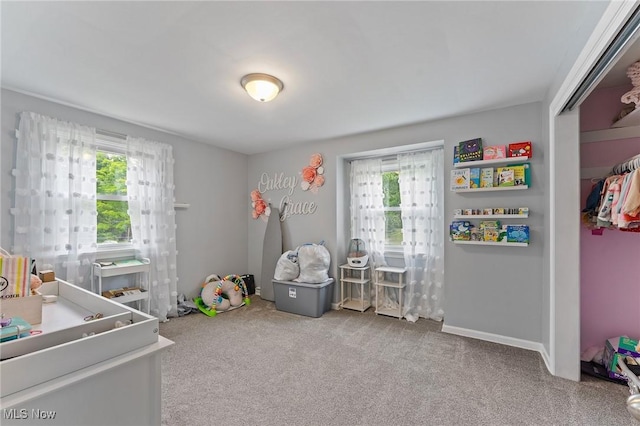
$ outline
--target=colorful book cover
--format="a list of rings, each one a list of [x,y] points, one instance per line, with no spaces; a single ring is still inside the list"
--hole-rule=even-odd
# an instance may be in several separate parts
[[[484,237],[484,230],[480,230],[480,229],[476,227],[472,227],[470,230],[470,240],[473,241],[483,241]]]
[[[486,188],[493,187],[494,183],[494,169],[492,168],[482,168],[480,174],[480,187],[482,188]]]
[[[450,188],[452,191],[464,189],[470,189],[470,169],[457,169],[451,170],[451,177]]]
[[[471,231],[470,233],[471,226],[470,222],[466,221],[453,221],[450,226],[450,235],[452,240],[456,241],[467,241],[470,239]]]
[[[480,221],[480,229],[484,230],[489,228],[498,229],[500,228],[500,221],[494,220],[488,220],[484,221]]]
[[[514,169],[514,185],[530,185],[531,176],[530,169],[530,163],[524,163],[522,164],[515,164],[508,167]]]
[[[480,137],[475,139],[459,142],[458,147],[460,162],[474,161],[483,160],[483,155],[482,140]]]
[[[515,178],[513,169],[509,167],[500,167],[496,169],[497,179],[497,186],[502,187],[510,186],[514,186],[514,180]]]
[[[514,171],[514,183],[513,181],[514,186],[526,185],[525,184],[525,167],[522,165],[514,165],[508,167]]]
[[[459,147],[457,144],[455,147],[454,145],[453,162],[455,164],[460,162],[459,151]]]
[[[507,150],[508,157],[519,157],[521,156],[531,158],[532,156],[532,145],[530,141],[525,141],[521,142],[516,142],[508,144],[508,152]]]
[[[497,159],[501,159],[506,158],[506,145],[493,145],[495,146],[490,146],[483,148],[483,159],[486,160]]]
[[[530,234],[528,225],[506,225],[507,242],[529,243],[529,238]]]
[[[480,188],[480,168],[471,168],[470,171],[470,188]]]
[[[498,229],[494,228],[485,228],[484,231],[484,241],[488,241],[497,242],[499,237],[500,232]]]

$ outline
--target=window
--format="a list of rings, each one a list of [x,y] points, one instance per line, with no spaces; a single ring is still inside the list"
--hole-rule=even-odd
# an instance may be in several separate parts
[[[402,223],[400,203],[399,176],[399,169],[396,161],[383,162],[383,187],[384,197],[383,201],[385,214],[385,243],[386,249],[391,251],[402,250],[401,246],[403,237],[402,230]]]
[[[128,211],[127,190],[126,186],[127,160],[125,154],[98,149],[96,157],[97,213],[97,242],[101,248],[111,244],[129,244],[131,240],[131,226]]]

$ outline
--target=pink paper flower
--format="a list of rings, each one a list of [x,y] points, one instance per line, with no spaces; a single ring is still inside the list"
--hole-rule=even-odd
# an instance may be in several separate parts
[[[316,177],[316,170],[314,167],[308,166],[302,169],[302,179],[305,181],[310,183],[313,182]]]
[[[321,175],[317,175],[314,180],[313,183],[316,187],[319,187],[323,185],[325,181],[325,180],[324,176]]]
[[[266,204],[264,200],[260,199],[261,200],[256,200],[255,203],[254,211],[259,215],[261,215],[265,212],[266,208]]]
[[[251,199],[252,201],[256,201],[262,198],[261,195],[261,193],[256,189],[252,191],[251,192]]]
[[[317,169],[317,168],[323,164],[323,160],[321,154],[317,153],[316,153],[311,156],[311,157],[309,165],[312,167]]]

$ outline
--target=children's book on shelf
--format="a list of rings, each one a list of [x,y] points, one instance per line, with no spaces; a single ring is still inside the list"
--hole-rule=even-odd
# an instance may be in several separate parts
[[[459,151],[459,147],[457,144],[455,147],[454,145],[453,162],[455,164],[456,164],[460,162]]]
[[[506,232],[507,242],[529,243],[529,238],[530,234],[528,225],[506,225]]]
[[[480,168],[471,168],[470,171],[470,177],[469,181],[470,185],[470,188],[480,188]]]
[[[486,229],[491,228],[496,229],[500,228],[500,221],[494,220],[485,220],[480,222],[480,229]]]
[[[484,241],[496,242],[498,241],[500,232],[499,229],[493,228],[485,228],[484,231]]]
[[[457,241],[466,241],[470,240],[471,232],[471,223],[467,221],[453,221],[450,226],[450,236],[452,240]]]
[[[514,165],[508,167],[514,171],[514,186],[516,186],[525,185],[527,181],[526,178],[526,169],[528,169],[528,164]]]
[[[530,186],[531,184],[531,171],[530,164],[528,163],[525,163],[521,164],[515,164],[509,167],[521,167],[523,168],[524,176],[520,175],[520,179],[523,183],[521,184],[524,185]],[[513,178],[518,179],[518,175]]]
[[[494,169],[492,168],[482,168],[480,172],[480,188],[488,188],[493,187],[494,181]]]
[[[460,162],[474,161],[483,160],[483,154],[482,139],[480,138],[459,142],[458,147]]]
[[[509,143],[507,153],[508,157],[522,157],[527,156],[525,157],[532,158],[532,145],[530,141],[524,141],[520,142]]]
[[[466,168],[467,169],[455,169],[451,170],[451,175],[450,188],[452,191],[464,189],[470,189],[470,169]]]
[[[470,230],[470,240],[473,241],[483,241],[484,239],[484,230],[482,230],[476,227],[472,227]]]
[[[509,167],[500,167],[496,169],[497,179],[497,186],[502,187],[514,186],[515,174],[513,169]]]
[[[483,160],[499,159],[506,158],[506,145],[495,145],[493,146],[483,147]]]

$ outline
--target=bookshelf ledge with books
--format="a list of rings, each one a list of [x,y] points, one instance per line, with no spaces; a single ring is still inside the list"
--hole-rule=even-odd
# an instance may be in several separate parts
[[[520,218],[528,218],[528,214],[476,214],[478,215],[470,214],[472,215],[464,214],[455,214],[454,217],[456,219],[507,219],[511,218],[515,219]]]
[[[529,189],[529,185],[519,185],[515,186],[492,187],[477,188],[459,189],[451,190],[459,193],[464,192],[481,192],[498,191],[521,190]]]
[[[456,240],[452,240],[453,244],[474,245],[490,245],[497,246],[520,247],[527,247],[530,243],[518,242],[508,242],[500,241],[502,242],[492,241],[474,241]]]
[[[524,156],[517,156],[519,157],[498,158],[494,159],[471,161],[454,163],[454,168],[463,168],[473,166],[478,166],[498,164],[504,164],[519,163],[528,161],[530,157]]]

